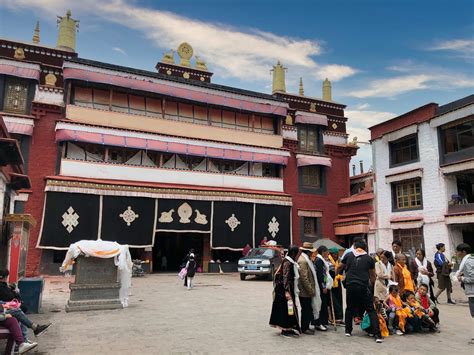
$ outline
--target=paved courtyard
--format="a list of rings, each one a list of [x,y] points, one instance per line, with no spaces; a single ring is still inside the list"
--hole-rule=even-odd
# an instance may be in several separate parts
[[[31,353],[42,354],[132,354],[207,353],[211,354],[226,353],[268,353],[295,354],[312,353],[339,354],[360,354],[364,353],[391,354],[399,353],[410,354],[420,353],[427,354],[468,353],[474,351],[474,346],[467,345],[474,329],[466,303],[451,306],[440,304],[442,325],[440,334],[427,334],[407,336],[391,336],[382,344],[376,344],[359,330],[354,331],[353,338],[346,338],[342,328],[310,336],[302,336],[298,339],[287,339],[279,336],[278,331],[268,326],[272,297],[272,282],[250,278],[244,282],[239,280],[238,274],[214,275],[197,275],[195,289],[187,291],[175,275],[156,274],[134,279],[129,308],[115,311],[94,311],[79,313],[65,313],[64,308],[69,295],[67,279],[60,277],[47,278],[43,302],[43,313],[31,316],[35,321],[54,322],[54,326],[45,334],[38,339],[39,347]],[[457,292],[455,298],[459,301],[465,300],[461,292]]]

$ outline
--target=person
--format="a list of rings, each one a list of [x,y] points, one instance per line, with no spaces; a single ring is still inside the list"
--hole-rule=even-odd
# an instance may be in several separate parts
[[[376,262],[380,261],[380,259],[381,255],[386,251],[382,248],[378,248],[376,251],[376,253],[374,257]]]
[[[461,282],[468,300],[471,317],[474,318],[474,255],[470,246],[465,243],[463,243],[456,246],[457,256],[462,260],[459,269],[455,274],[458,280]],[[471,345],[474,345],[474,338],[472,338],[470,342]]]
[[[266,245],[268,241],[267,237],[265,235],[262,240],[261,240],[259,245],[262,246],[266,246]]]
[[[6,328],[10,333],[5,351],[5,354],[11,354],[13,349],[13,342],[18,346],[18,354],[22,354],[27,352],[35,348],[39,344],[35,343],[29,343],[25,342],[23,335],[18,322],[11,314],[0,312],[0,326]]]
[[[185,267],[187,271],[186,275],[187,283],[187,288],[188,290],[192,289],[193,285],[193,280],[196,272],[197,266],[197,264],[195,260],[195,254],[191,253]]]
[[[425,313],[429,315],[436,325],[440,324],[439,323],[439,310],[436,306],[435,302],[431,299],[428,297],[428,293],[429,285],[423,283],[419,285],[416,295],[416,299],[424,309]]]
[[[244,247],[242,251],[242,255],[243,257],[247,256],[247,255],[251,249],[251,246],[247,243],[245,247]]]
[[[311,253],[314,253],[316,250],[311,242],[304,242],[302,247],[300,248],[301,252],[299,259],[298,257],[299,275],[300,275],[298,283],[300,306],[301,304],[301,332],[304,334],[314,334],[314,330],[310,329],[310,325],[313,320],[318,317],[321,307],[321,300],[319,290],[316,284],[317,277],[315,268],[310,258]]]
[[[161,267],[163,271],[167,270],[167,258],[164,254],[161,259]]]
[[[299,278],[299,267],[296,261],[299,253],[299,247],[293,244],[289,249],[279,268],[276,270],[274,281],[274,296],[269,324],[273,327],[281,329],[281,335],[285,337],[297,337],[301,332],[299,322],[298,311],[296,306],[296,297]]]
[[[331,291],[334,310],[334,315],[336,323],[340,324],[344,324],[343,317],[343,299],[341,282],[343,279],[343,275],[337,275],[336,271],[338,268],[340,263],[339,256],[339,250],[336,246],[329,249],[328,262],[329,260],[329,271],[330,275],[333,279],[333,285]]]
[[[429,286],[430,296],[433,301],[434,299],[434,289],[433,291],[434,282],[432,278],[434,275],[434,271],[431,263],[426,257],[425,251],[422,249],[416,249],[416,255],[414,259],[411,263],[411,272],[416,285],[418,288],[421,284],[425,284]]]
[[[383,339],[381,335],[378,322],[378,318],[373,305],[373,299],[369,281],[373,284],[375,281],[375,262],[366,252],[367,246],[364,240],[360,239],[355,242],[353,251],[349,253],[341,260],[341,264],[338,271],[338,274],[345,270],[346,274],[345,282],[346,284],[346,298],[347,306],[345,314],[345,333],[348,337],[352,336],[353,324],[352,325],[353,317],[359,309],[364,309],[369,315],[371,324],[373,325],[373,331],[376,343],[382,343]]]
[[[4,306],[5,312],[12,315],[19,322],[25,342],[29,342],[28,341],[27,333],[28,334],[27,328],[32,329],[36,337],[38,337],[48,330],[52,323],[45,324],[41,324],[33,323],[26,315],[23,310],[27,309],[22,305],[19,307],[10,307]],[[21,296],[19,292],[14,285],[10,285],[6,282],[9,275],[9,270],[0,270],[0,302],[5,303],[15,300],[21,301]]]
[[[375,296],[374,295],[373,300],[374,308],[376,312],[378,318],[380,330],[382,337],[387,337],[389,336],[389,332],[387,327],[388,317],[387,313],[382,301],[379,298]],[[373,336],[373,328],[371,324],[367,330],[366,328],[366,332],[367,332],[369,336]]]
[[[400,241],[398,240],[394,240],[392,243],[392,248],[391,255],[389,259],[390,262],[394,267],[395,263],[395,259],[396,255],[401,253],[401,249],[402,245]]]
[[[403,254],[397,254],[395,257],[395,261],[396,263],[393,270],[394,277],[394,281],[398,284],[399,288],[400,295],[403,295],[407,291],[414,291],[414,283],[410,272],[406,265],[407,257]]]
[[[193,247],[191,248],[184,258],[182,262],[180,267],[183,268],[185,268],[191,254],[193,254],[195,256]],[[187,277],[184,277],[184,287],[187,287]]]
[[[413,320],[417,322],[418,327],[414,329],[419,331],[423,326],[427,328],[432,332],[439,332],[434,321],[421,305],[416,298],[415,293],[411,291],[406,291],[405,295],[406,303],[410,307],[413,316]]]
[[[314,264],[316,272],[317,278],[317,282],[321,299],[321,309],[318,318],[314,320],[315,329],[319,331],[327,331],[327,327],[329,318],[328,308],[329,304],[329,293],[332,286],[328,286],[328,266],[326,260],[328,256],[329,252],[327,246],[322,245],[317,248],[317,255]]]
[[[389,251],[385,251],[378,256],[380,260],[375,263],[376,282],[374,288],[374,296],[381,300],[383,300],[387,297],[388,293],[388,284],[392,277],[392,266],[389,261],[389,258],[391,254]]]
[[[444,254],[445,250],[445,243],[437,243],[436,246],[437,251],[434,258],[434,264],[436,268],[436,272],[438,281],[438,289],[435,295],[435,299],[438,303],[438,298],[440,294],[446,290],[447,296],[447,304],[455,304],[451,297],[452,291],[452,283],[450,278],[450,274],[453,264],[448,260]]]
[[[407,318],[412,317],[411,312],[409,308],[403,303],[399,293],[399,289],[398,285],[393,284],[389,286],[389,294],[385,299],[384,304],[388,312],[388,317],[389,321],[388,328],[390,334],[404,335],[406,330],[405,327]]]

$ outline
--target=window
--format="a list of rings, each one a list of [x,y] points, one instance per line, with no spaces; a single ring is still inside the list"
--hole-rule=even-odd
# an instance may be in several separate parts
[[[424,248],[423,228],[414,228],[412,229],[399,229],[393,230],[393,240],[396,241],[396,240],[400,241],[402,245],[401,249],[403,253],[407,254],[413,251],[413,256],[417,248],[425,249]]]
[[[311,152],[319,152],[318,141],[318,128],[309,125],[305,126],[298,125],[298,142],[300,151]]]
[[[470,119],[454,126],[449,127],[442,130],[443,139],[444,145],[444,154],[453,153],[462,150],[474,147],[474,119]]]
[[[315,188],[317,189],[321,188],[321,168],[318,166],[306,166],[301,168],[302,179],[302,183],[303,187],[310,188]]]
[[[303,217],[303,235],[307,237],[313,237],[313,238],[318,236],[318,218],[312,217]]]
[[[26,80],[14,77],[7,77],[5,83],[5,91],[3,105],[3,111],[12,113],[29,114],[28,90],[29,82]]]
[[[390,142],[389,146],[390,154],[390,166],[394,166],[398,165],[407,164],[418,160],[418,154],[417,137],[415,134],[414,136],[406,137],[394,142]]]
[[[392,186],[394,197],[393,205],[395,210],[414,209],[422,209],[422,203],[421,180],[419,179],[417,180],[406,181],[398,183],[394,183]]]

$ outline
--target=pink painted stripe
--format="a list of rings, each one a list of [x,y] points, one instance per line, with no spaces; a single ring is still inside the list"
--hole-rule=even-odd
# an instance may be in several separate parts
[[[5,124],[9,133],[11,133],[25,135],[31,136],[33,133],[33,127],[32,125],[19,123],[13,122],[5,122]]]
[[[271,163],[283,165],[287,165],[288,161],[288,157],[272,154],[255,153],[231,149],[226,149],[171,142],[162,141],[139,138],[119,136],[107,134],[84,132],[65,129],[60,129],[56,131],[56,141],[77,141],[115,146],[119,146],[157,151],[200,156],[205,156],[213,158],[226,159],[244,161],[250,161]]]
[[[331,167],[331,159],[326,157],[322,157],[305,155],[297,155],[297,166],[299,167],[304,166],[317,165],[321,165]]]
[[[288,108],[270,104],[258,103],[247,100],[232,98],[200,91],[197,89],[191,89],[175,87],[165,84],[139,80],[132,78],[126,78],[121,76],[92,72],[87,70],[65,67],[63,73],[64,79],[76,79],[124,87],[137,90],[152,92],[188,99],[196,101],[250,111],[268,114],[273,114],[281,116],[286,116]]]
[[[39,81],[40,75],[40,70],[38,69],[22,68],[14,65],[6,64],[0,64],[0,74],[2,74],[32,79]]]
[[[328,124],[327,116],[318,114],[309,114],[307,115],[297,114],[295,118],[295,122],[298,123],[306,124],[321,125],[327,126]]]

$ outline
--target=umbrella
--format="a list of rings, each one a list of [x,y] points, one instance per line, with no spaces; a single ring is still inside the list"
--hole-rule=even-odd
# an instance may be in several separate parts
[[[320,239],[319,239],[313,243],[314,248],[318,249],[317,248],[322,245],[326,246],[329,249],[334,247],[340,250],[344,250],[346,249],[335,242],[328,238],[322,238]]]

